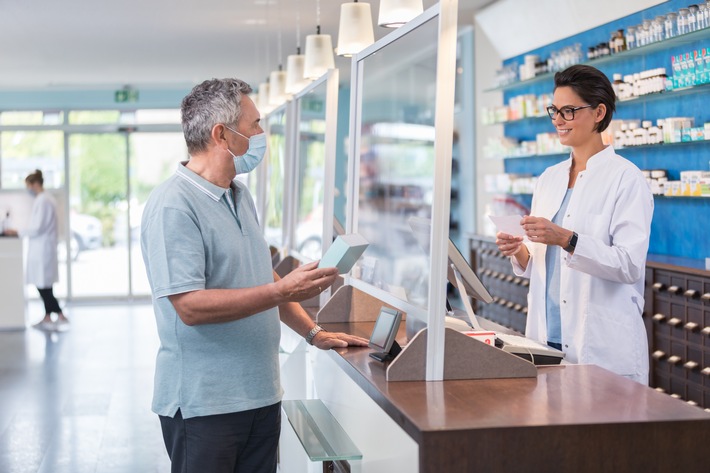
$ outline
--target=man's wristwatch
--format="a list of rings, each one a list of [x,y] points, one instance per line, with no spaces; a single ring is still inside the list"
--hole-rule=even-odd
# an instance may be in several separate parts
[[[317,324],[308,332],[308,333],[305,338],[308,344],[313,345],[313,340],[316,335],[320,332],[324,330],[322,327]]]
[[[565,252],[571,253],[575,250],[578,239],[578,234],[574,231],[566,247],[563,248]]]

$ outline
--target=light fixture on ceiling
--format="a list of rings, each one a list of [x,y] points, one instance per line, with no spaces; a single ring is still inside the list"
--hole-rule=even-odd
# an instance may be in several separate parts
[[[270,88],[268,80],[259,84],[257,105],[261,115],[262,116],[266,115],[272,111],[273,107],[269,105],[269,88]]]
[[[285,90],[286,86],[286,71],[283,71],[281,65],[279,65],[279,69],[270,73],[268,101],[270,106],[277,107],[283,103],[288,99],[288,95]]]
[[[287,56],[286,85],[286,94],[293,94],[297,93],[308,85],[312,81],[304,78],[305,55],[301,54],[300,48],[297,48],[297,54]]]
[[[287,74],[286,79],[286,93],[291,94],[296,94],[304,88],[310,83],[309,79],[304,78],[305,56],[301,52],[300,15],[300,5],[297,5],[296,14],[296,54],[287,56],[287,65],[286,70]]]
[[[374,38],[371,9],[369,3],[359,3],[355,0],[354,2],[343,3],[341,6],[338,40],[337,54],[342,56],[349,57],[359,52],[374,42]]]
[[[393,28],[397,28],[403,25],[423,12],[423,4],[422,0],[381,0],[378,19],[378,25],[384,27]]]
[[[306,38],[305,57],[304,72],[304,78],[314,80],[320,77],[329,69],[334,68],[334,62],[332,41],[330,35],[326,34],[321,34],[320,19],[320,1],[316,2],[317,8],[317,29],[315,35],[308,35]]]

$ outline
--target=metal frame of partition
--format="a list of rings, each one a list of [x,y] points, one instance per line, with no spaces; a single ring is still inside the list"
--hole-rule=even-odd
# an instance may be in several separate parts
[[[411,315],[426,321],[428,326],[427,336],[426,379],[434,381],[443,379],[444,356],[444,315],[446,295],[446,271],[450,202],[453,132],[458,0],[442,0],[418,17],[354,56],[352,64],[348,177],[347,233],[357,232],[362,105],[364,60],[434,18],[438,19],[435,126],[435,167],[432,209],[430,273],[428,310],[424,311],[419,307],[409,303],[388,292],[350,276],[345,281],[351,285]]]

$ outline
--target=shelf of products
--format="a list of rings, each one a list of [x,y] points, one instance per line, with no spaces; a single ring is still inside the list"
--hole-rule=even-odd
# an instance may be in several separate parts
[[[672,38],[642,46],[610,55],[586,61],[581,62],[581,64],[587,64],[596,67],[614,62],[627,60],[631,58],[638,57],[656,52],[662,51],[675,46],[679,46],[701,40],[710,38],[710,28],[706,28],[701,30],[677,36]],[[533,78],[487,89],[483,92],[506,91],[530,85],[548,80],[552,81],[556,72],[551,72],[538,75]]]
[[[617,100],[616,104],[618,108],[628,104],[649,103],[657,100],[672,99],[678,99],[685,96],[697,94],[710,91],[710,83],[698,85],[638,96],[629,99],[621,100]],[[540,122],[550,120],[548,114],[525,117],[512,120],[500,121],[488,124],[489,126],[496,125],[503,125],[527,122]]]

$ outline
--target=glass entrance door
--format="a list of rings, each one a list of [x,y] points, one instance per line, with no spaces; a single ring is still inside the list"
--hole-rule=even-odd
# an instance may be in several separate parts
[[[68,179],[71,238],[77,250],[70,265],[70,292],[73,297],[129,297],[128,207],[127,188],[128,166],[127,133],[73,133],[68,135],[69,167]]]

